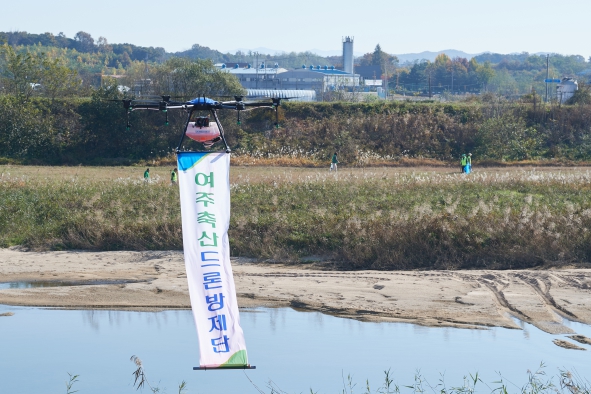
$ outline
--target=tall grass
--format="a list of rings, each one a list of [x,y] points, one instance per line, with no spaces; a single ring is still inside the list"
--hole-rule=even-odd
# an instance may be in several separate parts
[[[427,392],[445,394],[470,394],[487,392],[493,394],[506,394],[510,393],[533,394],[559,393],[564,394],[591,394],[591,382],[577,373],[559,369],[559,376],[548,376],[545,371],[546,365],[542,362],[535,371],[527,370],[527,379],[524,384],[519,385],[506,379],[501,373],[497,371],[498,379],[488,384],[478,373],[464,375],[461,384],[454,386],[448,386],[445,374],[441,374],[437,382],[431,382],[423,376],[420,370],[415,373],[412,381],[407,384],[400,384],[395,381],[394,373],[391,369],[385,370],[382,384],[375,391],[367,378],[364,387],[358,387],[353,375],[348,374],[346,378],[342,372],[343,390],[338,392],[345,394],[397,394],[404,393],[421,394]],[[134,386],[138,390],[146,386],[154,393],[161,392],[161,387],[150,385],[140,358],[134,355],[130,359],[137,367],[133,373],[134,379]],[[263,389],[259,386],[244,372],[246,378],[255,390],[261,394],[289,394],[290,392],[283,390],[270,378]],[[178,393],[183,394],[187,388],[186,382],[182,381],[178,387]],[[310,388],[309,394],[319,393]]]
[[[591,220],[591,201],[587,195],[591,173],[585,171],[576,173],[541,173],[535,172],[479,173],[469,177],[448,173],[422,173],[382,174],[378,172],[335,175],[324,173],[295,182],[278,176],[266,182],[236,184],[233,189],[233,200],[238,209],[233,210],[232,245],[233,253],[280,259],[288,259],[303,255],[319,254],[331,256],[345,268],[400,269],[431,268],[520,268],[550,264],[579,263],[589,261],[588,230]]]
[[[9,179],[5,177],[0,184],[0,242],[1,246],[24,245],[33,248],[115,250],[178,249],[182,248],[179,201],[178,193],[165,183],[144,184],[143,182],[129,179],[118,179],[111,181],[43,180]]]
[[[483,268],[499,269],[572,264],[587,264],[591,259],[590,229],[591,225],[591,170],[543,171],[481,171],[466,176],[446,170],[426,172],[396,171],[389,169],[342,171],[336,174],[323,170],[302,172],[270,169],[267,174],[252,176],[243,170],[231,185],[232,211],[230,230],[231,251],[233,255],[285,261],[298,261],[302,256],[319,255],[346,269],[434,269]],[[178,190],[162,180],[149,184],[127,178],[111,180],[51,180],[3,177],[0,183],[0,246],[23,245],[34,248],[49,249],[137,250],[182,248],[180,212]]]

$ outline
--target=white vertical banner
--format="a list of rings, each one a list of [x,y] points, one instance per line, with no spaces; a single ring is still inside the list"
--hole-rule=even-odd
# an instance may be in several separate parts
[[[230,191],[229,176],[230,154],[223,152],[202,153],[192,152],[179,152],[178,162],[184,253],[191,303],[199,340],[200,368],[248,367],[247,354],[243,331],[240,325],[239,312],[230,258],[228,232],[230,217]]]

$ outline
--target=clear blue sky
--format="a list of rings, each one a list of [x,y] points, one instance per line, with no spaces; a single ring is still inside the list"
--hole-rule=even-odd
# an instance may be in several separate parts
[[[138,45],[163,47],[168,51],[179,51],[189,48],[196,43],[226,52],[238,48],[252,48],[263,47],[288,51],[301,51],[313,49],[340,50],[342,36],[355,36],[355,52],[370,52],[378,42],[386,52],[398,54],[402,53],[456,49],[471,53],[487,51],[505,53],[526,51],[531,53],[548,51],[566,54],[579,54],[588,58],[591,54],[588,39],[591,35],[591,0],[489,0],[369,0],[363,1],[341,0],[229,0],[117,1],[107,0],[91,2],[76,0],[49,1],[45,0],[11,1],[3,0],[0,5],[0,31],[27,31],[31,33],[64,32],[69,38],[82,29],[96,38],[103,36],[113,43],[129,42]]]

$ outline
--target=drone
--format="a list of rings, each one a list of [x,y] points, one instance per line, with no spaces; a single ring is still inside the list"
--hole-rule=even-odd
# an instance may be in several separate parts
[[[217,101],[204,96],[195,98],[185,102],[171,100],[172,96],[168,95],[163,95],[147,98],[112,100],[122,102],[127,114],[127,131],[131,128],[129,117],[130,113],[137,110],[155,110],[165,114],[165,124],[168,125],[168,110],[183,110],[187,112],[187,119],[176,152],[180,152],[185,136],[204,145],[208,149],[217,142],[222,141],[228,154],[231,151],[224,136],[224,131],[217,114],[217,110],[237,110],[237,125],[241,124],[240,112],[260,108],[269,108],[275,110],[275,127],[279,129],[278,108],[283,100],[287,100],[295,98],[269,98],[265,97],[252,101],[244,101],[244,96],[239,95],[233,96],[234,100],[230,101]],[[198,115],[199,111],[207,111],[210,115],[202,116]]]

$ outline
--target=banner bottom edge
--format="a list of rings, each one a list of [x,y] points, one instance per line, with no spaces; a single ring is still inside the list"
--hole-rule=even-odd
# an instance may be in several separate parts
[[[204,366],[206,367],[193,367],[193,370],[210,370],[239,369],[256,369],[256,366],[246,365],[244,366],[226,366],[210,367]]]

